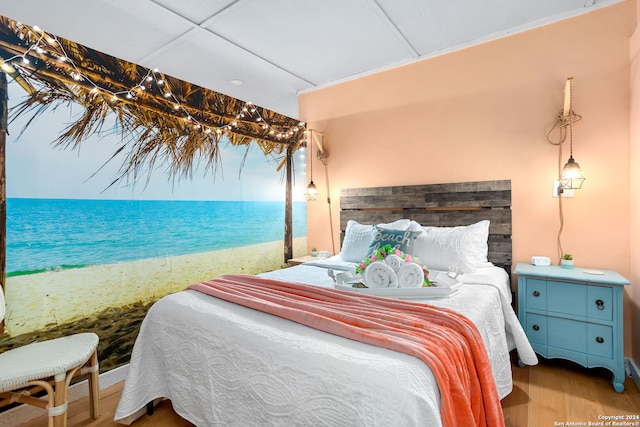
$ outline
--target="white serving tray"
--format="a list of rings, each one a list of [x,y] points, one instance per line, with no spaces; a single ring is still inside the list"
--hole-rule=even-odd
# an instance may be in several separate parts
[[[335,283],[335,288],[341,290],[365,294],[401,299],[411,299],[442,298],[449,297],[457,292],[462,284],[458,282],[452,286],[440,284],[437,282],[432,282],[431,286],[427,287],[413,288],[356,288],[349,284],[341,285]]]

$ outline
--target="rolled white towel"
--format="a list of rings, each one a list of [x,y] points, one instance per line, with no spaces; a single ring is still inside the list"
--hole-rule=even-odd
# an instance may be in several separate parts
[[[404,262],[404,260],[398,256],[394,254],[390,254],[385,257],[384,262],[388,265],[393,269],[393,271],[397,273],[400,268]]]
[[[424,273],[420,265],[416,263],[412,262],[405,262],[400,268],[397,274],[398,278],[398,287],[403,288],[415,288],[422,287],[424,280]]]
[[[370,288],[398,288],[398,279],[396,274],[391,267],[382,261],[376,261],[367,266],[364,272],[364,281],[366,286]]]

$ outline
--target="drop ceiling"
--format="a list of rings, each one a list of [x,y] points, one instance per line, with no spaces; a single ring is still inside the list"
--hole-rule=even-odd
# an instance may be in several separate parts
[[[298,118],[298,94],[479,43],[587,12],[623,0],[300,0],[60,0],[0,0],[0,14],[111,55],[229,95]]]

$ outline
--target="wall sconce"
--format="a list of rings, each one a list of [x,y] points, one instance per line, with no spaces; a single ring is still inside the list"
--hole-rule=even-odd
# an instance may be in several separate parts
[[[312,131],[310,129],[310,137],[308,140],[310,164],[310,181],[306,189],[304,194],[307,201],[316,201],[318,196],[318,191],[313,181],[313,143],[311,135],[312,135]]]
[[[309,129],[308,131],[307,145],[310,151],[310,181],[305,192],[305,197],[307,201],[316,201],[318,196],[318,191],[313,181],[313,150],[314,142],[317,149],[315,155],[316,159],[320,161],[324,166],[324,172],[326,183],[328,216],[329,220],[329,233],[331,238],[333,253],[336,253],[333,225],[332,211],[330,195],[329,174],[327,164],[328,153],[324,143],[324,133]]]
[[[563,197],[573,197],[573,190],[581,188],[585,178],[583,172],[578,164],[573,157],[573,124],[581,120],[581,116],[575,113],[572,109],[572,90],[573,78],[569,77],[565,83],[564,98],[564,106],[552,128],[547,133],[547,140],[552,144],[558,146],[558,180],[554,182],[554,196],[558,196],[558,208],[560,224],[557,237],[557,243],[558,257],[561,258],[564,253],[562,248],[561,237],[564,226],[564,216],[562,206],[562,201]],[[567,135],[570,143],[570,156],[567,162],[561,170],[562,146],[567,139]],[[550,134],[556,127],[559,129],[560,135],[559,142],[551,141]]]
[[[573,157],[573,144],[572,131],[573,123],[579,121],[581,117],[573,112],[572,107],[572,88],[573,78],[567,78],[565,86],[565,101],[563,110],[560,119],[561,123],[561,140],[560,145],[565,141],[568,132],[570,147],[570,156],[567,162],[564,166],[560,174],[559,180],[561,188],[559,192],[564,189],[580,189],[585,179],[584,174],[579,165]],[[565,132],[562,132],[563,127]]]
[[[304,194],[307,201],[316,201],[318,196],[318,191],[313,181],[313,146],[315,141],[317,149],[316,154],[317,158],[326,166],[326,154],[323,142],[324,134],[315,132],[311,129],[309,129],[308,147],[310,152],[310,181]]]

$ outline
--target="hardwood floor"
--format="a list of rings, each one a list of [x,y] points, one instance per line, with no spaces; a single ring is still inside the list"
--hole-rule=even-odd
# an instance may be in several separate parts
[[[88,397],[75,401],[69,405],[68,412],[67,427],[122,427],[122,424],[114,422],[114,417],[117,405],[120,398],[124,382],[121,382],[100,391],[101,411],[99,419],[92,419],[89,413],[89,404]],[[194,425],[183,419],[175,413],[169,401],[165,400],[156,406],[152,416],[145,415],[137,420],[131,426],[140,427],[191,427]],[[47,426],[47,416],[41,416],[19,426],[22,427],[43,427]]]
[[[616,393],[611,386],[610,375],[607,370],[595,369],[588,370],[569,362],[548,360],[532,367],[513,367],[514,388],[511,394],[502,401],[506,427],[542,427],[567,425],[571,422],[586,425],[604,420],[598,417],[618,415],[640,416],[640,392],[631,379],[626,379],[624,393]],[[112,420],[121,394],[123,383],[119,383],[101,391],[101,417],[97,420],[90,419],[87,399],[76,401],[69,406],[68,427],[114,427],[121,426]],[[134,423],[134,427],[147,426],[162,427],[193,426],[174,412],[169,401],[164,401],[155,408],[154,416],[145,415]],[[19,427],[38,427],[47,425],[46,417],[40,417]],[[617,421],[627,421],[640,423],[640,419],[627,420],[623,418]]]
[[[579,425],[604,421],[603,426],[607,422],[599,417],[617,415],[628,415],[640,417],[640,392],[630,377],[625,379],[625,390],[622,394],[615,392],[612,386],[610,372],[603,369],[586,369],[571,362],[559,360],[542,360],[537,366],[520,368],[516,366],[512,367],[514,384],[513,392],[502,400],[502,404],[506,427],[540,427],[570,425],[571,421]],[[640,424],[640,419],[630,420]]]

